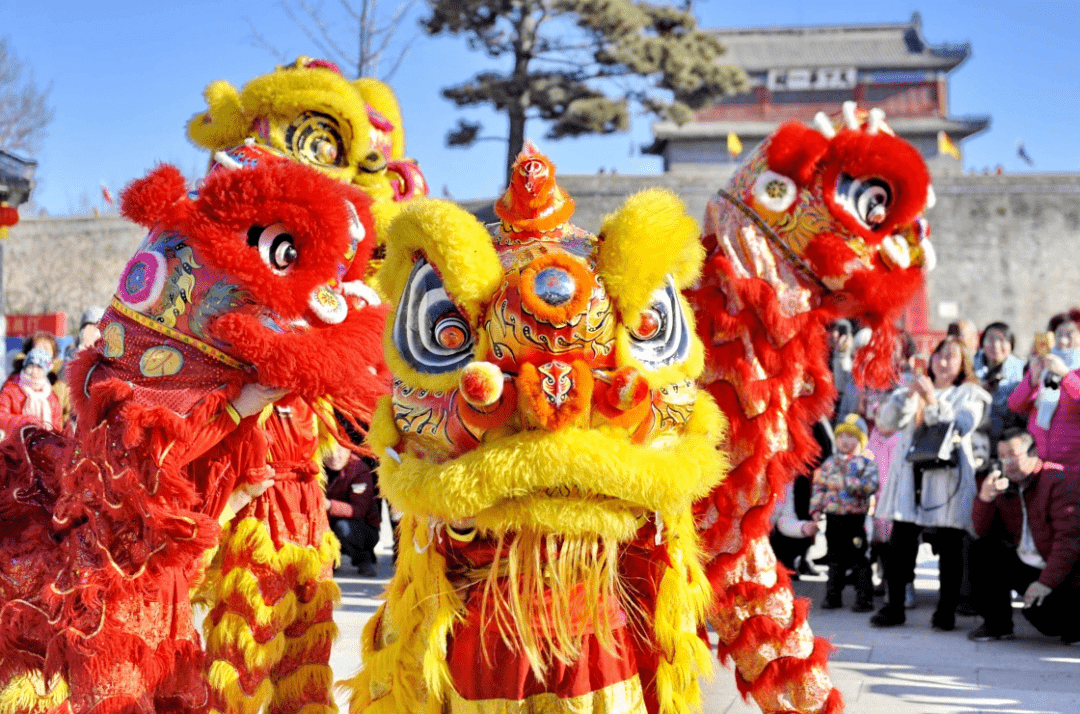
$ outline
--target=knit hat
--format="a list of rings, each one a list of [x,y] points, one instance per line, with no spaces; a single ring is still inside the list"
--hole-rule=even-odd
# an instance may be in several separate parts
[[[101,320],[104,315],[105,309],[102,307],[94,305],[89,307],[83,312],[80,323],[80,329],[89,324],[96,324],[101,321]]]
[[[860,441],[860,448],[865,448],[868,440],[868,429],[866,421],[856,413],[850,413],[835,427],[834,431],[835,437],[845,433],[855,436]]]
[[[48,373],[52,361],[47,351],[39,346],[30,350],[24,360],[24,366],[35,365],[40,367]]]

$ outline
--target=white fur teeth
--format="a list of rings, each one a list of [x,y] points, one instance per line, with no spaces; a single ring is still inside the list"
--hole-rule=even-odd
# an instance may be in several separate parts
[[[895,235],[891,235],[883,239],[879,247],[880,252],[885,263],[891,268],[896,268],[905,269],[911,266],[911,257],[909,247],[907,242],[903,237]]]
[[[347,282],[342,284],[342,291],[345,295],[357,298],[365,303],[369,306],[376,306],[381,304],[381,300],[375,290],[360,280]]]
[[[928,272],[932,271],[936,266],[937,261],[936,252],[930,240],[925,238],[919,243],[923,253],[923,266],[925,271]]]

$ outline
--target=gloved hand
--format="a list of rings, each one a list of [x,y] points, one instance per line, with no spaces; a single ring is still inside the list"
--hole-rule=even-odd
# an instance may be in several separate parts
[[[288,390],[284,389],[269,387],[259,384],[245,384],[240,393],[231,403],[236,412],[243,418],[261,412],[263,408],[288,394]]]
[[[228,500],[228,507],[234,515],[256,498],[261,495],[274,484],[274,479],[267,479],[255,484],[244,484],[235,489],[230,496]]]

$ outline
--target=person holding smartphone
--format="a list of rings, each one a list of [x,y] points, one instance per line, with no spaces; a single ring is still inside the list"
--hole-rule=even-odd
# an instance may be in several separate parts
[[[1029,432],[1034,436],[1039,458],[1063,465],[1067,470],[1080,472],[1080,309],[1074,308],[1051,318],[1048,328],[1053,334],[1053,344],[1049,350],[1036,348],[1029,358],[1027,378],[1020,381],[1007,400],[1009,409],[1027,418]]]
[[[889,544],[890,558],[886,572],[889,603],[869,620],[875,627],[890,627],[905,624],[904,601],[906,584],[913,579],[920,536],[925,528],[936,528],[936,542],[939,555],[939,600],[931,622],[935,630],[954,630],[956,609],[960,601],[964,568],[962,555],[964,534],[971,529],[971,508],[976,492],[971,433],[984,421],[992,398],[977,382],[970,359],[958,337],[949,336],[939,343],[930,357],[925,374],[917,362],[911,383],[894,391],[880,409],[877,423],[886,430],[902,432],[896,452],[901,455],[890,462],[890,472],[879,495],[877,516],[893,521]],[[905,458],[921,426],[933,427],[945,424],[952,425],[951,433],[956,437],[951,460],[918,465]]]
[[[1010,589],[1024,594],[1024,616],[1043,634],[1060,637],[1064,644],[1080,645],[1080,613],[1076,606],[1080,599],[1080,477],[1038,457],[1033,436],[1028,431],[1012,428],[1005,431],[998,445],[999,462],[983,482],[973,506],[972,517],[977,539],[972,546],[972,588],[976,608],[985,622],[967,635],[969,639],[980,642],[1014,638]]]

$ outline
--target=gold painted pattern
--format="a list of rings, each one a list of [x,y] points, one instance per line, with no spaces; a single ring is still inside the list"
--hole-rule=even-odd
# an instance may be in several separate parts
[[[126,317],[140,324],[179,342],[186,344],[223,363],[231,368],[247,370],[252,368],[251,365],[241,362],[214,347],[191,336],[178,331],[143,314],[130,309],[114,296],[111,306]]]

